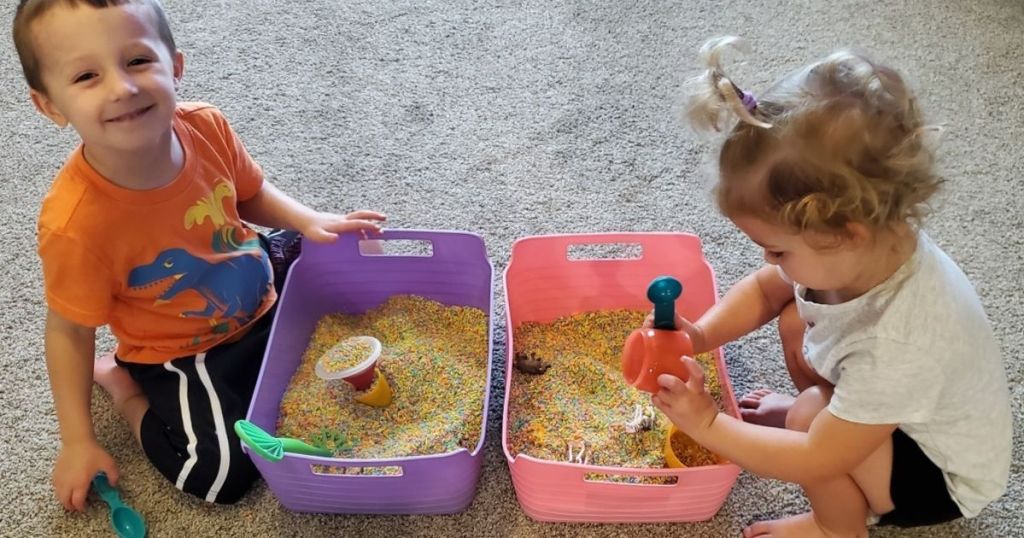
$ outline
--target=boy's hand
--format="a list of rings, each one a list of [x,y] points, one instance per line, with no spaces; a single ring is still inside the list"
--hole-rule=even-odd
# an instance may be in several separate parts
[[[677,313],[674,314],[674,324],[676,328],[684,331],[690,338],[694,353],[700,353],[708,351],[705,347],[706,344],[703,329],[685,319]],[[652,311],[647,317],[643,323],[642,328],[653,328],[654,316]]]
[[[56,460],[53,472],[53,481],[57,498],[67,510],[84,511],[86,507],[86,499],[92,480],[99,471],[105,472],[111,484],[116,486],[118,479],[118,468],[112,457],[94,440],[90,440],[65,444],[61,448]]]
[[[697,440],[696,432],[709,428],[718,415],[717,405],[705,389],[705,375],[699,364],[690,357],[681,357],[689,373],[689,380],[685,382],[674,376],[667,374],[659,375],[658,382],[662,388],[659,392],[652,396],[652,402],[660,410],[682,431]]]
[[[371,231],[379,234],[381,230],[381,223],[386,220],[385,214],[367,210],[359,210],[343,215],[328,213],[318,212],[298,231],[311,240],[320,243],[329,243],[335,241],[340,233],[356,231],[362,231],[363,237],[367,237],[366,231]]]

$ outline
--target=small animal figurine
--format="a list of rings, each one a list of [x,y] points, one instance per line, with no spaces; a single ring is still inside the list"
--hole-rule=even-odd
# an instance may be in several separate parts
[[[567,461],[570,463],[574,463],[588,465],[590,461],[590,454],[587,450],[586,442],[582,441],[580,442],[578,451],[574,452],[573,445],[571,441],[567,443],[568,453]]]
[[[532,353],[519,352],[514,354],[514,365],[517,370],[524,373],[534,375],[544,374],[549,369],[551,365]]]
[[[625,430],[629,433],[638,433],[638,432],[652,429],[655,419],[655,409],[650,406],[643,406],[639,404],[635,406],[634,415],[631,420],[625,423]]]

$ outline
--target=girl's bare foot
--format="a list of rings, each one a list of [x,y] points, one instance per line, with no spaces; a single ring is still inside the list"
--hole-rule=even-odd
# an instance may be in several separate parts
[[[868,536],[866,527],[848,536],[834,533],[822,528],[814,517],[813,511],[796,516],[777,520],[757,522],[743,530],[743,538],[765,538],[770,537],[774,538],[785,537],[810,538],[860,538]]]
[[[795,400],[792,396],[777,393],[768,389],[759,389],[750,393],[740,400],[739,404],[741,416],[745,422],[774,427],[784,428],[787,415]]]

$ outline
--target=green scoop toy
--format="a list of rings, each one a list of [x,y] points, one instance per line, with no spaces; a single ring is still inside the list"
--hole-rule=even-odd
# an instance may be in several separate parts
[[[281,461],[285,453],[291,453],[318,456],[333,456],[332,452],[328,449],[312,446],[298,439],[274,437],[256,425],[247,420],[237,420],[234,425],[234,430],[242,442],[257,454],[267,460],[273,462]]]

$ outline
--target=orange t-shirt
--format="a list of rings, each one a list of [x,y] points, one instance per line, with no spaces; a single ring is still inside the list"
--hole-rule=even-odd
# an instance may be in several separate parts
[[[184,151],[184,165],[175,180],[160,188],[143,191],[124,189],[103,178],[84,158],[82,145],[75,150],[57,176],[43,202],[39,218],[38,238],[48,307],[79,325],[96,327],[107,323],[118,340],[117,357],[129,362],[158,363],[205,351],[242,330],[270,309],[276,299],[271,266],[255,232],[240,220],[236,204],[257,194],[262,187],[262,171],[217,109],[204,103],[179,104],[172,124]]]

